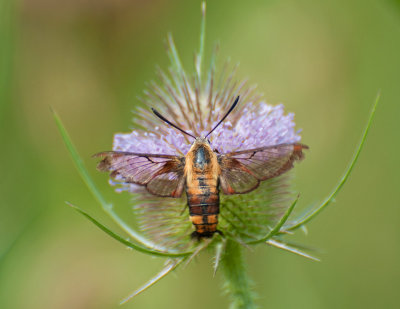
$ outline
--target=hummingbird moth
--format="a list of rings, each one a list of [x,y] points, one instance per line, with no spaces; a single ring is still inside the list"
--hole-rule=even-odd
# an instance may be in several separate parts
[[[217,229],[219,209],[219,191],[227,195],[247,193],[257,188],[262,181],[279,176],[292,168],[294,162],[303,158],[303,149],[309,149],[306,145],[298,143],[287,143],[225,153],[220,153],[212,147],[207,137],[220,125],[236,106],[239,100],[239,95],[231,107],[222,119],[203,137],[197,137],[183,130],[165,118],[157,110],[151,109],[155,115],[168,124],[194,139],[193,143],[186,156],[115,151],[101,152],[93,156],[103,158],[99,163],[97,169],[104,172],[110,172],[112,177],[123,182],[144,186],[150,193],[160,197],[180,198],[185,190],[191,221],[196,229],[191,236],[199,239],[212,237],[216,232],[222,233]]]

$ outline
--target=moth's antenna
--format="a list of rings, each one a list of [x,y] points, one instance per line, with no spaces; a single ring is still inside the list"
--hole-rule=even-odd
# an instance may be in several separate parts
[[[158,117],[165,122],[171,126],[177,129],[183,133],[192,137],[195,139],[196,139],[196,137],[180,128],[174,124],[172,123],[164,117],[156,110],[153,108],[151,108],[152,112]]]
[[[232,111],[235,107],[237,104],[239,100],[240,96],[238,96],[231,107],[225,115],[218,123],[205,137],[205,138],[213,132],[226,118]]]

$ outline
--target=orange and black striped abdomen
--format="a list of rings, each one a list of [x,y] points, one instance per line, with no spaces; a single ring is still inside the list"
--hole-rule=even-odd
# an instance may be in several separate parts
[[[207,178],[206,175],[194,175],[192,186],[188,186],[186,191],[187,193],[188,203],[190,218],[195,227],[196,231],[191,236],[199,238],[204,237],[211,237],[217,230],[219,207],[219,192],[218,187],[213,178]]]
[[[219,191],[218,187],[219,167],[216,156],[209,146],[205,144],[200,144],[193,147],[187,156],[186,171],[186,189],[190,218],[195,227],[195,231],[191,236],[196,238],[211,237],[217,230],[219,207]]]

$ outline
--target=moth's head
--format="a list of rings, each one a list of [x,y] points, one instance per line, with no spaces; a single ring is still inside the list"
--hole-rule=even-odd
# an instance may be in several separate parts
[[[196,137],[190,148],[190,151],[196,151],[200,148],[202,148],[209,151],[212,151],[212,146],[211,148],[210,141],[205,137]]]
[[[209,139],[206,137],[196,137],[195,142],[194,140],[194,144],[204,144],[209,145],[211,144]]]

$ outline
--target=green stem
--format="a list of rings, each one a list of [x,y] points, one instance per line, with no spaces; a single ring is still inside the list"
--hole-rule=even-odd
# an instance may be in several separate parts
[[[224,275],[225,283],[224,287],[231,300],[231,309],[235,309],[244,308],[249,309],[256,308],[254,301],[254,294],[251,290],[251,284],[246,272],[245,262],[242,250],[243,250],[242,246],[234,240],[227,238],[226,241],[226,246],[221,261],[221,269]]]

